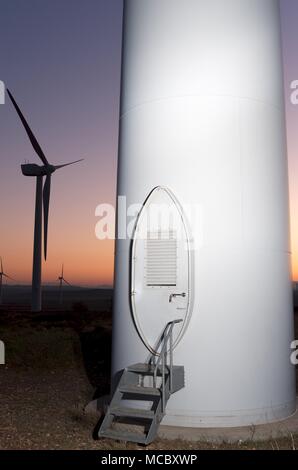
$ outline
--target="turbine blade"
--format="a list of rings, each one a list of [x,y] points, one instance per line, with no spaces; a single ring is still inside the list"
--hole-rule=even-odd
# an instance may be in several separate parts
[[[63,278],[64,264],[62,264],[62,268],[61,277]]]
[[[3,274],[3,268],[2,257],[0,258],[1,262],[1,271]]]
[[[72,286],[70,283],[63,278],[63,280],[67,285]]]
[[[51,174],[47,175],[43,190],[43,194],[44,224],[44,255],[46,261],[47,255],[47,247],[48,227],[49,207],[50,199],[51,179]]]
[[[38,142],[30,128],[27,122],[20,109],[10,91],[7,88],[7,92],[12,103],[17,112],[22,123],[26,131],[30,141],[35,151],[44,164],[45,165],[49,165],[49,163],[44,154]]]
[[[55,166],[56,171],[57,170],[67,166],[75,164],[84,160],[85,159],[82,159],[72,162],[66,164],[60,165]]]

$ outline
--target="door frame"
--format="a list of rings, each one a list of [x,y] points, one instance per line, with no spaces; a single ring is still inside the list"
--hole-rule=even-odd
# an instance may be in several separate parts
[[[138,317],[135,299],[135,265],[134,261],[137,248],[137,231],[138,227],[141,223],[144,216],[145,210],[144,210],[150,202],[152,195],[159,190],[163,190],[173,202],[181,218],[182,224],[185,234],[185,240],[188,246],[187,252],[188,254],[188,297],[187,310],[181,328],[180,332],[173,344],[173,350],[177,346],[183,337],[189,324],[193,312],[194,298],[194,251],[191,247],[191,240],[192,242],[191,231],[189,225],[181,205],[176,197],[169,188],[162,186],[155,186],[145,200],[139,213],[136,220],[131,240],[130,259],[130,293],[129,293],[132,316],[137,332],[147,349],[154,355],[159,356],[159,353],[150,346],[142,330]],[[158,343],[160,338],[156,338]]]

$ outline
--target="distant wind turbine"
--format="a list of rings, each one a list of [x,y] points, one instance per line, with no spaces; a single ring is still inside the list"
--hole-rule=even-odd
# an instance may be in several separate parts
[[[36,312],[41,311],[41,277],[42,255],[42,206],[43,208],[44,234],[44,256],[46,261],[47,253],[47,245],[48,223],[51,181],[51,176],[56,170],[82,161],[82,159],[70,163],[59,165],[51,165],[48,161],[16,102],[9,90],[7,88],[7,93],[25,129],[33,148],[44,165],[32,164],[28,163],[21,165],[23,175],[27,176],[36,177],[35,219],[34,234],[33,266],[32,283],[32,298],[31,311]],[[43,187],[43,177],[46,177],[45,183]]]
[[[1,271],[0,272],[0,306],[2,303],[2,295],[3,277],[14,281],[14,279],[9,276],[4,272],[2,258],[0,258],[0,267]]]
[[[63,300],[63,283],[67,284],[67,285],[71,286],[71,285],[64,277],[64,266],[62,263],[62,267],[61,274],[58,278],[59,282],[59,305],[62,306]]]

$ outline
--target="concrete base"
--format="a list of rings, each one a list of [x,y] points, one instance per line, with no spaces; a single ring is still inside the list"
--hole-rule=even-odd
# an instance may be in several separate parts
[[[217,428],[179,427],[175,426],[161,425],[158,432],[160,438],[172,440],[177,439],[194,442],[203,441],[218,443],[233,443],[241,441],[260,441],[285,437],[292,435],[298,434],[298,396],[297,398],[297,408],[295,414],[283,420],[277,422],[260,425],[245,426],[241,427]]]

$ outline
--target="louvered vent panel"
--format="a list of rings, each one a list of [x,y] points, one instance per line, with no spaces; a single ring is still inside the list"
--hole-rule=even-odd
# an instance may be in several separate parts
[[[177,241],[173,233],[166,239],[162,234],[154,235],[149,233],[146,242],[146,285],[149,287],[176,286],[177,280]]]

